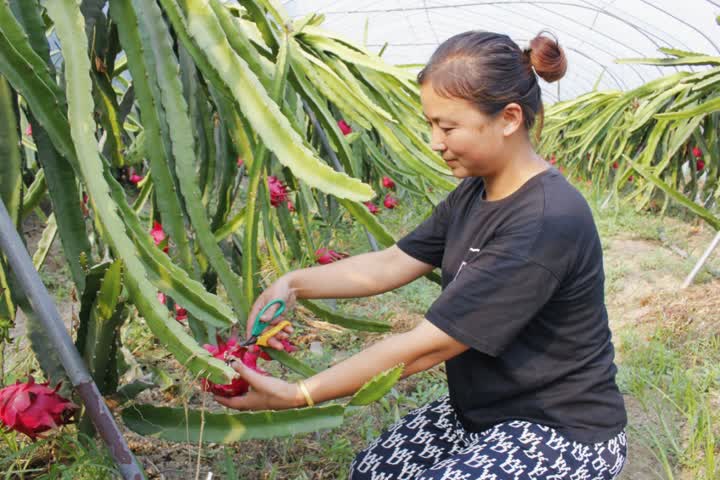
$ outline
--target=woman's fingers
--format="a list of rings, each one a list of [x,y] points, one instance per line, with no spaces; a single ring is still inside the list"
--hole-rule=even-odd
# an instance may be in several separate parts
[[[245,379],[250,386],[249,392],[244,395],[233,397],[227,397],[213,396],[217,402],[227,407],[239,410],[259,410],[292,408],[295,404],[295,391],[293,385],[271,376],[260,374],[235,359],[231,364],[241,378]]]
[[[284,350],[284,347],[281,341],[276,337],[278,336],[275,336],[268,339],[268,346],[276,350]]]
[[[262,322],[266,323],[271,322],[269,323],[274,324],[281,320],[283,316],[281,315],[274,319],[273,316],[281,307],[281,305],[276,303],[266,310],[263,314],[261,318]]]
[[[247,404],[247,397],[248,395],[232,397],[224,397],[216,395],[214,397],[215,401],[223,406],[239,410],[243,410],[248,408],[246,404]]]
[[[239,359],[234,359],[230,365],[243,379],[247,381],[250,386],[256,391],[263,392],[272,391],[272,386],[271,384],[274,379],[269,376],[263,375],[245,365]]]

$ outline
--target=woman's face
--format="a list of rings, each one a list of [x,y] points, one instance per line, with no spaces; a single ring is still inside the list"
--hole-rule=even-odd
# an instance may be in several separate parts
[[[455,177],[460,178],[471,176],[490,176],[501,167],[502,155],[508,135],[515,132],[516,128],[509,124],[504,110],[492,116],[483,113],[472,103],[464,99],[454,97],[449,98],[436,94],[431,82],[426,82],[419,88],[424,113],[431,130],[431,148],[439,153],[446,162]]]

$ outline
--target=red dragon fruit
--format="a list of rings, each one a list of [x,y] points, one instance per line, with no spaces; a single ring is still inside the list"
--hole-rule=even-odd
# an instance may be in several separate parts
[[[270,192],[271,202],[272,207],[278,207],[282,203],[288,202],[288,192],[287,188],[277,177],[273,176],[268,176],[268,188]]]
[[[0,390],[0,423],[13,430],[23,433],[34,440],[44,432],[67,423],[79,407],[58,394],[59,384],[53,389],[49,387],[48,383],[40,384],[36,383],[31,375],[26,383],[18,381],[13,385],[8,386]]]
[[[186,309],[181,307],[176,303],[174,304],[175,314],[175,319],[180,322],[185,321],[187,318],[187,311]]]
[[[329,264],[347,257],[350,254],[337,252],[333,250],[326,248],[319,248],[315,253],[316,262],[323,265]]]
[[[150,233],[156,245],[161,247],[165,253],[168,253],[169,247],[167,241],[167,237],[162,225],[158,222],[154,220],[153,227],[150,232]]]
[[[87,205],[89,197],[88,197],[87,193],[83,192],[82,197],[81,210],[83,214],[84,217],[87,217],[89,215],[89,211]]]
[[[373,203],[369,201],[367,202],[364,203],[364,204],[373,215],[377,215],[379,212],[380,211],[378,207]]]
[[[337,122],[338,126],[343,134],[344,135],[348,135],[352,132],[352,128],[342,119]]]
[[[144,178],[144,176],[139,175],[133,170],[129,178],[129,181],[135,185],[136,185],[141,182]]]
[[[246,366],[261,374],[265,375],[268,373],[257,366],[258,359],[271,360],[269,356],[256,345],[248,347],[240,346],[236,336],[232,336],[225,341],[218,335],[216,337],[217,345],[206,344],[202,346],[216,358],[225,361],[235,359],[239,359]],[[244,379],[239,377],[233,379],[231,383],[222,385],[215,384],[205,379],[202,380],[202,387],[204,391],[209,391],[217,395],[225,397],[231,397],[246,394],[250,384]],[[286,352],[294,352],[297,348],[287,340],[281,340]]]
[[[703,171],[705,167],[705,163],[702,159],[698,159],[696,162],[696,170],[699,172]]]
[[[382,183],[384,188],[390,189],[394,189],[396,185],[395,186],[395,182],[389,177],[385,176],[382,179]]]
[[[702,150],[697,146],[696,146],[692,148],[692,153],[695,158],[701,158],[703,155]]]
[[[388,209],[394,209],[399,203],[399,201],[394,197],[390,194],[387,194],[384,200],[384,206]]]

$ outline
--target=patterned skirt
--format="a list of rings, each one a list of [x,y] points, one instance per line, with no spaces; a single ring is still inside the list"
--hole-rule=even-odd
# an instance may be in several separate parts
[[[480,433],[466,431],[459,422],[447,395],[411,412],[378,438],[366,449],[358,454],[351,466],[349,480],[568,480],[612,480],[618,476],[623,467],[627,452],[627,444],[624,430],[608,441],[596,443],[580,443],[565,439],[556,429],[526,421],[506,421]]]

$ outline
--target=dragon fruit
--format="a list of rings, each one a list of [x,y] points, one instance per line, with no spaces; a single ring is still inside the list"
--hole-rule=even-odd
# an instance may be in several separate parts
[[[379,208],[373,203],[369,201],[368,202],[364,202],[364,204],[373,215],[377,215],[379,212]]]
[[[338,126],[343,134],[344,136],[348,135],[352,133],[352,129],[346,121],[341,119],[337,122]]]
[[[382,180],[382,184],[384,188],[390,189],[394,189],[396,185],[394,181],[389,177],[385,176],[383,176]]]
[[[79,407],[57,393],[60,383],[53,389],[49,387],[47,383],[39,384],[35,382],[33,377],[29,376],[28,382],[24,383],[19,381],[0,390],[0,423],[11,429],[24,434],[34,440],[42,433],[67,423]]]
[[[154,220],[153,227],[150,232],[150,233],[156,245],[162,248],[163,252],[168,253],[169,247],[167,241],[167,237],[162,225],[158,222]]]
[[[703,155],[702,150],[697,146],[696,146],[692,148],[692,153],[695,158],[701,158]]]
[[[387,194],[384,200],[384,206],[388,209],[394,209],[399,203],[399,201],[394,197],[390,194]]]
[[[175,312],[175,319],[180,322],[187,320],[187,311],[184,307],[180,307],[176,302],[174,306]]]
[[[216,358],[225,361],[229,361],[233,359],[238,359],[246,366],[261,374],[265,375],[268,373],[257,366],[258,359],[271,360],[270,356],[255,345],[248,347],[244,347],[240,345],[236,336],[231,336],[226,342],[218,335],[216,337],[217,345],[206,344],[202,346]],[[246,394],[249,388],[249,383],[244,379],[239,377],[233,379],[231,383],[221,385],[213,383],[205,379],[202,379],[202,387],[204,391],[209,391],[217,395],[225,397],[231,397]],[[297,348],[287,340],[281,340],[286,352],[294,352]]]
[[[326,248],[319,248],[315,253],[316,262],[322,265],[329,264],[347,257],[350,254],[337,252],[333,250]]]
[[[83,192],[82,197],[81,210],[83,214],[84,217],[87,217],[89,215],[89,211],[87,205],[89,197],[88,197],[87,193]]]
[[[277,177],[273,176],[268,176],[268,187],[270,194],[271,200],[271,205],[274,207],[278,207],[280,204],[288,201],[288,192],[287,188]]]
[[[135,185],[136,185],[141,182],[144,178],[144,176],[138,175],[134,170],[129,177],[129,181]]]

